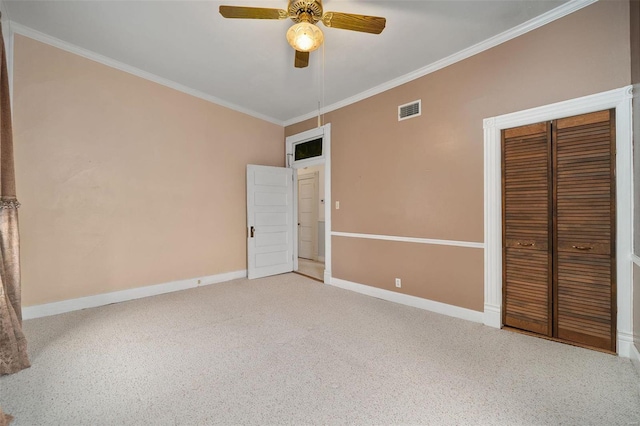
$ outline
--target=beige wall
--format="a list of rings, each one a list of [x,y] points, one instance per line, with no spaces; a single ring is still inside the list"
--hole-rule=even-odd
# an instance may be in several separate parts
[[[483,119],[625,86],[630,84],[629,3],[621,2],[599,2],[573,14],[473,57],[411,82],[326,115],[325,122],[332,124],[332,198],[340,202],[340,210],[332,210],[333,231],[364,233],[476,242],[483,242]],[[391,281],[396,276],[403,279],[402,292],[476,310],[483,308],[483,276],[482,249],[460,248],[333,237],[333,276],[395,291]],[[397,122],[397,106],[422,98],[422,117]],[[286,136],[314,127],[315,119],[286,127]]]
[[[284,140],[282,127],[221,107],[21,36],[15,38],[14,79],[14,111],[15,151],[22,240],[23,304],[27,306],[142,286],[246,269],[246,208],[245,167],[247,163],[283,166]]]
[[[376,240],[368,240],[366,244],[356,238],[334,238],[332,242],[333,276],[353,282],[361,283],[392,291],[399,291],[416,296],[479,311],[483,311],[483,276],[477,272],[483,269],[483,250],[471,248]],[[401,278],[402,289],[395,288],[395,278]],[[439,285],[425,285],[426,278]],[[341,259],[350,259],[346,263]]]
[[[633,116],[634,130],[634,186],[635,190],[634,199],[634,252],[636,256],[640,256],[640,0],[632,0],[630,11],[630,31],[631,35],[630,39],[631,63],[631,78],[634,85]],[[636,347],[640,353],[640,267],[636,265],[633,272],[634,280],[633,290],[634,300],[633,310],[634,316],[634,339]]]

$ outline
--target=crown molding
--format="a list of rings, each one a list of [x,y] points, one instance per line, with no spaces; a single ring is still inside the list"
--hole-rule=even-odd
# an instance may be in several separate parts
[[[348,98],[320,109],[320,114],[325,114],[381,93],[429,74],[468,58],[527,33],[597,2],[599,0],[572,0],[548,12],[499,34],[424,67],[387,82]],[[284,127],[318,116],[318,111],[313,111],[306,114],[284,121]]]
[[[85,58],[153,82],[232,110],[284,127],[283,121],[248,109],[181,84],[154,74],[129,65],[103,55],[98,54],[89,50],[56,38],[13,21],[9,21],[10,32],[24,36]]]
[[[501,44],[577,11],[594,3],[599,0],[572,0],[544,14],[438,61],[419,69],[360,93],[320,109],[320,114],[325,114],[376,95],[434,72]],[[309,119],[317,117],[319,111],[314,111],[283,121],[240,106],[184,85],[91,51],[48,35],[3,17],[9,25],[11,33],[19,34],[102,64],[154,82],[212,103],[281,126],[288,126]]]

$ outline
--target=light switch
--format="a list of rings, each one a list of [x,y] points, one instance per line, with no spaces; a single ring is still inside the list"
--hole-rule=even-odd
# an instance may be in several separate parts
[[[340,207],[340,202],[338,201],[336,201],[335,206],[335,207],[337,211]]]

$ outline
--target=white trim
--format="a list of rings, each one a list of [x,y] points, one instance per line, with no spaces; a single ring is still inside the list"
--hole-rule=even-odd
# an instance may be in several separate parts
[[[285,141],[285,165],[294,169],[324,164],[324,179],[325,193],[324,197],[325,225],[325,257],[324,282],[328,284],[331,280],[331,185],[331,124],[329,123],[322,126],[294,135],[287,137]],[[301,161],[290,161],[289,158],[293,158],[293,146],[297,143],[302,141],[315,139],[323,137],[323,156]],[[294,271],[298,270],[298,261],[297,244],[294,244]],[[294,203],[297,203],[297,173],[294,173],[296,182],[294,182]],[[297,241],[297,226],[293,226],[294,230],[294,241]],[[294,209],[294,224],[297,224],[297,209]]]
[[[634,254],[632,254],[631,257],[632,262],[636,264],[636,265],[640,267],[640,257]]]
[[[48,35],[16,22],[9,21],[11,34],[17,33],[97,62],[146,79],[218,105],[285,127],[341,108],[391,89],[429,74],[480,53],[538,28],[581,9],[598,0],[571,0],[562,5],[517,26],[424,67],[416,70],[323,108],[319,111],[310,112],[306,114],[283,121],[223,100],[200,91],[145,71]]]
[[[633,326],[632,309],[633,304],[632,283],[632,202],[633,198],[632,185],[632,85],[621,88],[580,98],[486,119],[484,121],[484,178],[485,194],[484,203],[485,227],[485,324],[499,328],[501,324],[502,292],[502,228],[501,205],[501,130],[509,128],[612,108],[616,108],[616,168],[617,254],[617,303],[618,307],[617,324],[617,347],[620,356],[629,356],[630,352],[628,336],[633,336]]]
[[[74,311],[143,298],[197,287],[220,283],[246,277],[248,272],[245,270],[231,272],[159,284],[84,297],[39,305],[24,307],[22,311],[24,320],[49,316]]]
[[[501,310],[500,308],[486,303],[486,299],[485,297],[484,314],[484,324],[491,327],[496,328],[501,328],[502,326]],[[486,287],[485,289],[485,295],[486,293]],[[485,255],[486,258],[486,252]]]
[[[478,323],[483,323],[483,313],[481,312],[418,297],[352,282],[336,278],[331,278],[330,284],[337,287],[392,302],[425,310],[437,313]]]
[[[287,137],[285,142],[286,146],[285,161],[286,167],[290,167],[295,169],[324,164],[324,161],[327,156],[324,138],[325,134],[325,126],[321,126],[293,135]],[[322,155],[302,160],[294,161],[294,146],[304,142],[313,140],[323,138]]]
[[[48,35],[16,22],[11,22],[10,27],[12,33],[16,33],[46,44],[119,70],[173,89],[224,107],[277,125],[284,126],[283,121],[248,109],[213,96],[201,91],[159,76],[89,50]]]
[[[374,234],[352,233],[333,231],[330,235],[351,238],[357,238],[404,242],[438,245],[453,246],[483,249],[485,247],[484,243],[435,239],[431,239],[408,237],[399,236],[379,235]]]
[[[339,109],[412,81],[475,55],[520,36],[595,3],[598,0],[571,0],[554,9],[517,26],[449,56],[424,67],[360,93],[325,107],[321,109],[320,114],[324,114]],[[318,110],[284,121],[284,127],[318,116]]]
[[[618,331],[617,336],[617,352],[620,357],[632,358],[633,354],[633,350],[635,347],[633,339],[633,335],[627,332],[622,331]]]

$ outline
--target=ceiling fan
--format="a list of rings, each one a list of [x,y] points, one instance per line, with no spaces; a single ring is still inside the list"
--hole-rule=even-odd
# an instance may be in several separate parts
[[[322,0],[289,0],[287,10],[281,9],[220,5],[219,11],[222,16],[226,18],[253,19],[275,19],[280,20],[289,18],[296,23],[287,32],[287,39],[290,45],[296,50],[294,66],[298,68],[307,67],[309,62],[309,52],[317,49],[323,43],[323,32],[315,25],[319,20],[327,27],[377,34],[382,32],[386,24],[386,18],[355,14],[335,12],[329,12],[323,13]]]

